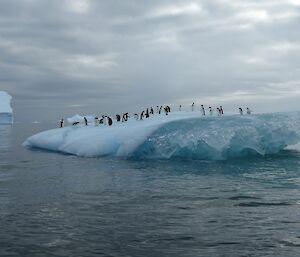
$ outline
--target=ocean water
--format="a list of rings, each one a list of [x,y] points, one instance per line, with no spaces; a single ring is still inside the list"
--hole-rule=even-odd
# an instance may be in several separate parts
[[[139,160],[110,157],[94,158],[86,158],[46,151],[29,149],[21,145],[27,137],[54,125],[48,124],[16,124],[12,126],[0,126],[0,256],[144,256],[300,256],[300,152],[293,150],[284,150],[276,154],[209,161],[188,159],[154,160]]]

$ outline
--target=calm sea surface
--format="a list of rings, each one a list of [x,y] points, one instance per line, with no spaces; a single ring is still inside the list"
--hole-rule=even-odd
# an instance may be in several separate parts
[[[284,151],[277,155],[222,161],[173,160],[163,161],[138,161],[104,158],[82,158],[57,153],[26,149],[20,145],[29,136],[52,126],[48,124],[16,124],[12,126],[0,126],[0,256],[31,256],[136,256],[140,257],[157,256],[300,256],[300,153],[293,151]]]

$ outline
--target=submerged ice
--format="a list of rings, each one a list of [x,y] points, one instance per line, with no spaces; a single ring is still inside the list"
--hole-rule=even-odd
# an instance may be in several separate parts
[[[0,91],[0,124],[12,124],[13,122],[13,118],[12,109],[10,104],[11,100],[11,96],[6,92],[4,91]]]
[[[199,112],[181,113],[172,113],[167,116],[161,115],[154,116],[148,120],[140,121],[131,120],[126,123],[114,123],[112,127],[104,126],[72,126],[44,131],[29,138],[24,142],[25,146],[88,157],[109,156],[144,159],[160,159],[183,158],[217,160],[252,155],[263,155],[276,153],[290,145],[294,145],[300,142],[300,113],[277,113],[242,116],[238,115],[233,115],[218,117],[203,117]]]

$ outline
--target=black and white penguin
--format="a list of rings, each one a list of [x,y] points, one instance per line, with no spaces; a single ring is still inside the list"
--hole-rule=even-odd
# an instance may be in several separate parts
[[[224,114],[222,106],[220,106],[220,114],[223,115]]]
[[[148,118],[149,118],[149,111],[147,107],[145,114],[145,117]]]
[[[160,115],[163,107],[164,106],[160,106],[158,114],[159,113]]]
[[[203,105],[201,105],[201,111],[203,116],[205,116],[205,109]]]
[[[100,122],[99,124],[99,120],[98,117],[96,117],[94,118],[95,126],[99,126]]]
[[[165,107],[164,108],[165,114],[168,115],[168,110],[167,106]]]
[[[209,112],[210,116],[213,116],[213,111],[212,107],[209,107]]]
[[[144,116],[144,111],[142,111],[140,115],[140,120],[143,120]]]
[[[60,128],[63,128],[64,126],[64,121],[63,117],[60,121]]]
[[[159,113],[159,106],[156,106],[156,113]]]
[[[126,122],[128,119],[129,118],[128,113],[124,113],[122,118],[122,122]]]
[[[243,111],[242,108],[239,108],[239,114],[242,115],[243,115]]]
[[[113,122],[111,118],[107,116],[108,124],[110,127],[113,123]]]

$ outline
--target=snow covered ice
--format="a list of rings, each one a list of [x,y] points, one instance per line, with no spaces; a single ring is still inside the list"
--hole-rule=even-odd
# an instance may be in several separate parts
[[[146,120],[138,121],[131,119],[127,123],[114,122],[113,126],[96,126],[92,123],[88,126],[72,126],[44,131],[28,138],[23,145],[30,147],[72,154],[79,156],[89,157],[110,156],[127,158],[150,159],[158,159],[181,158],[217,160],[256,154],[261,155],[276,153],[288,146],[300,143],[300,113],[278,113],[251,115],[231,115],[219,117],[204,117],[198,112],[179,112],[166,115],[156,115]]]
[[[0,124],[12,124],[13,122],[13,118],[12,109],[10,104],[11,100],[12,97],[6,92],[4,91],[0,91]]]

